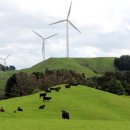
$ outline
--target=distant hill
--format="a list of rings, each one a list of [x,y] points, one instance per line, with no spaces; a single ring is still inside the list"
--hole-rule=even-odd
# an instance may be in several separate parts
[[[84,86],[72,87],[69,89],[65,89],[63,85],[59,85],[63,88],[58,92],[53,91],[53,92],[47,95],[53,98],[48,102],[43,102],[42,99],[39,99],[39,94],[35,94],[33,95],[15,98],[0,101],[1,107],[2,105],[5,109],[5,113],[0,113],[0,123],[1,121],[0,129],[13,130],[19,129],[20,130],[26,129],[33,130],[42,130],[43,128],[47,130],[53,129],[58,130],[64,129],[65,130],[69,128],[73,130],[95,130],[99,129],[104,130],[110,129],[108,130],[116,130],[121,128],[123,130],[129,130],[130,128],[130,99],[125,97],[119,96],[98,90]],[[63,110],[68,111],[70,114],[70,119],[69,121],[61,119],[61,111]],[[14,113],[13,111],[17,109],[19,105],[21,107],[23,108],[23,112],[18,112]],[[38,107],[44,104],[46,105],[44,110],[39,110]]]
[[[0,88],[4,88],[6,82],[9,77],[14,73],[16,73],[22,71],[31,73],[34,72],[38,72],[45,71],[46,68],[51,69],[70,69],[75,71],[79,73],[85,73],[86,77],[98,76],[102,74],[107,71],[115,71],[114,62],[114,57],[102,57],[98,58],[50,58],[33,66],[30,68],[25,69],[17,71],[14,71],[0,72]]]
[[[51,69],[71,69],[79,73],[84,73],[89,77],[93,76],[97,76],[107,71],[115,71],[114,62],[114,57],[103,57],[101,58],[50,58],[46,60],[45,61],[35,65],[28,69],[24,70],[25,71],[29,72],[40,71],[44,71],[46,68]]]

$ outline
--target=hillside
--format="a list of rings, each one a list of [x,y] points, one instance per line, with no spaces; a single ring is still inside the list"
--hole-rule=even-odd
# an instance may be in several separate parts
[[[13,74],[17,72],[18,71],[10,71],[4,72],[0,71],[0,90],[3,89],[8,78],[13,75]]]
[[[47,95],[53,97],[51,98],[53,99],[48,102],[43,102],[42,99],[39,99],[39,94],[36,94],[28,96],[21,97],[0,101],[1,106],[2,106],[6,109],[5,113],[0,113],[0,129],[9,130],[40,130],[44,129],[48,130],[52,129],[61,130],[61,129],[65,130],[69,129],[74,130],[84,130],[88,129],[91,130],[95,130],[100,129],[105,130],[109,129],[110,130],[129,130],[130,128],[130,123],[129,125],[130,117],[130,99],[125,97],[115,95],[98,90],[93,89],[88,87],[80,86],[76,87],[73,87],[69,89],[62,88],[60,92],[52,92]],[[66,121],[62,120],[61,117],[61,111],[63,110],[67,110],[70,114],[70,120]],[[17,109],[18,105],[19,106],[23,108],[23,112],[19,112],[13,113],[13,111]],[[46,106],[44,110],[39,110],[38,107],[43,104],[47,105]]]
[[[115,68],[113,64],[114,58],[110,57],[106,57],[102,58],[50,58],[46,60],[45,61],[35,65],[30,68],[25,69],[17,71],[12,72],[6,71],[8,72],[0,72],[0,88],[4,88],[6,82],[9,77],[14,73],[22,71],[32,73],[32,72],[45,71],[46,68],[51,69],[70,69],[75,71],[79,73],[85,73],[87,77],[96,76],[98,76],[107,71],[115,71]]]
[[[47,60],[45,60],[45,61],[33,66],[25,71],[29,72],[33,72],[38,70],[43,71],[47,68],[50,69],[71,69],[76,71],[77,72],[81,73],[85,73],[87,77],[92,76],[96,76],[103,73],[103,72],[110,71],[115,71],[115,68],[113,62],[114,62],[114,58],[110,57],[104,57],[100,58],[51,58]]]

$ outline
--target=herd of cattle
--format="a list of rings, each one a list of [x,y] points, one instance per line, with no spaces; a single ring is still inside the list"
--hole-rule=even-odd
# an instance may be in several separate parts
[[[40,100],[42,97],[43,101],[48,101],[52,99],[52,97],[47,96],[47,93],[51,93],[51,91],[54,91],[59,92],[61,89],[61,87],[56,87],[54,88],[50,88],[46,90],[44,90],[45,92],[44,93],[40,93],[39,96]],[[63,110],[62,112],[61,110],[62,114],[62,119],[70,119],[69,114],[69,113]],[[18,107],[16,112],[16,109],[14,112],[15,114],[18,110],[19,111],[23,112],[23,109],[20,107]],[[67,84],[66,83],[65,88],[70,88],[71,86],[71,84]],[[44,109],[45,107],[45,105],[41,105],[40,107],[39,105],[39,109]],[[5,110],[2,106],[0,109],[0,112],[5,112]],[[74,85],[77,86],[77,85],[78,84]]]

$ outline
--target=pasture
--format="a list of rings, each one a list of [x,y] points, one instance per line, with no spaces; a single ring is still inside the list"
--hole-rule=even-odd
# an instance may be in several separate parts
[[[0,130],[52,130],[50,129],[57,130],[112,130],[129,130],[130,128],[130,99],[122,96],[119,96],[91,88],[83,86],[73,87],[72,87],[68,89],[64,88],[64,85],[59,85],[63,88],[58,92],[54,91],[51,92],[46,95],[53,98],[49,101],[43,101],[43,100],[39,98],[39,93],[32,95],[15,98],[0,101],[0,108],[1,106],[5,108],[5,112],[0,112]],[[68,111],[70,114],[70,120],[63,120],[61,117],[61,111],[63,110]],[[18,112],[18,110],[15,114],[14,111],[20,106],[23,110],[23,112]],[[45,104],[45,109],[39,109],[38,106]]]

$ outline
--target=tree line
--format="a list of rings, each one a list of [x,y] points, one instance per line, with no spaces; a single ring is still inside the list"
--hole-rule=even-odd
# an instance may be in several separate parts
[[[108,92],[119,95],[130,95],[130,71],[125,71],[127,72],[106,72],[103,76],[99,77],[93,77],[88,79],[88,85],[91,87],[102,90]]]
[[[57,70],[50,70],[46,69],[44,73],[42,72],[35,72],[30,74],[25,72],[20,72],[13,75],[8,79],[5,88],[5,98],[15,97],[23,95],[28,95],[33,93],[38,92],[42,90],[45,90],[53,86],[63,84],[74,84],[72,85],[78,84],[85,85],[87,84],[87,80],[85,76],[85,74],[79,74],[74,71],[65,69]]]
[[[7,71],[16,70],[15,66],[11,65],[10,66],[6,66],[6,67],[0,64],[0,71],[4,71],[9,70]]]

